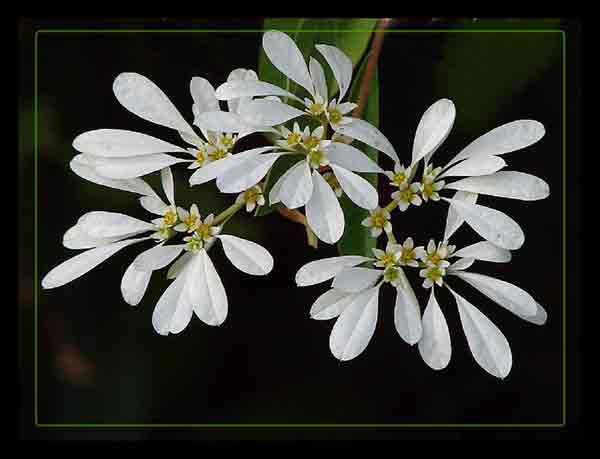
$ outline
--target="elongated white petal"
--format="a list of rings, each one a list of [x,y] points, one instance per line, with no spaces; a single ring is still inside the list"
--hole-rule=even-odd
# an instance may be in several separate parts
[[[167,279],[175,279],[184,269],[188,262],[190,262],[194,254],[191,252],[186,252],[173,263],[169,268],[167,275]]]
[[[511,261],[511,251],[499,247],[487,241],[481,241],[479,242],[465,247],[455,252],[452,256],[459,257],[468,257],[480,260],[492,262],[498,262],[502,263]]]
[[[194,115],[194,123],[198,115],[205,112],[209,112],[220,111],[220,107],[216,96],[215,95],[215,89],[209,81],[201,77],[193,77],[190,82],[190,91],[193,102],[192,110]]]
[[[142,207],[149,212],[158,215],[163,216],[169,206],[163,202],[160,198],[152,196],[144,196],[139,199],[139,201]]]
[[[305,205],[311,197],[313,192],[313,182],[310,167],[306,161],[301,161],[290,168],[289,173],[286,172],[278,189],[277,194],[277,198],[290,209],[294,209]]]
[[[171,263],[182,251],[185,245],[172,245],[166,246],[162,245],[158,245],[143,252],[137,256],[133,263],[136,270],[141,271],[152,271],[160,269]]]
[[[544,180],[532,175],[515,171],[500,171],[493,174],[479,177],[469,177],[446,185],[446,188],[495,196],[528,201],[540,200],[548,197],[550,193],[549,186]]]
[[[229,235],[221,235],[217,236],[222,242],[225,254],[235,267],[246,273],[254,275],[266,275],[272,270],[274,262],[273,258],[265,248],[258,244],[244,239]]]
[[[461,217],[483,238],[503,248],[510,250],[518,249],[524,242],[525,236],[519,225],[512,219],[505,214],[494,209],[479,205],[466,203],[464,201],[442,198],[450,203]]]
[[[287,180],[290,175],[291,174],[296,172],[296,168],[295,170],[294,167],[290,167],[275,183],[272,187],[269,193],[269,200],[270,206],[280,202],[279,194],[282,186]],[[297,163],[303,163],[305,162],[304,158]],[[311,187],[312,185],[312,178],[311,180]]]
[[[372,259],[362,256],[354,256],[342,256],[326,258],[307,263],[298,270],[295,277],[295,281],[298,286],[308,286],[317,284],[333,278],[340,272],[346,268],[355,266]]]
[[[413,143],[412,158],[412,164],[414,165],[421,159],[428,156],[427,161],[447,137],[454,123],[456,112],[453,102],[448,99],[440,99],[430,106],[423,115],[418,125]]]
[[[146,77],[136,73],[122,73],[114,79],[113,88],[114,93],[118,101],[128,110],[140,117],[148,121],[184,132],[194,136],[196,135],[192,128],[185,120],[169,99],[159,87]]]
[[[537,302],[527,292],[516,286],[508,282],[488,276],[483,275],[470,272],[461,272],[457,273],[452,273],[469,284],[499,305],[521,317],[528,317],[533,316],[538,312]]]
[[[288,91],[282,89],[272,84],[261,81],[240,80],[236,81],[228,81],[217,88],[216,93],[216,97],[220,100],[229,100],[244,97],[250,97],[267,96],[271,95],[287,97],[302,102],[302,100]]]
[[[70,168],[79,176],[91,182],[112,188],[131,192],[149,196],[155,196],[155,193],[149,185],[140,178],[120,179],[112,179],[101,175],[96,171],[92,162],[85,156],[80,154],[74,157],[70,163]]]
[[[355,298],[358,294],[349,293],[334,289],[330,289],[316,299],[310,310],[310,315],[312,319],[319,320],[327,320],[339,316],[343,311]]]
[[[416,344],[421,338],[423,332],[422,328],[421,315],[419,304],[415,294],[408,281],[405,288],[396,288],[397,292],[394,313],[394,321],[396,329],[399,334],[404,341],[411,345]]]
[[[546,323],[547,317],[547,313],[543,307],[538,303],[536,302],[537,309],[535,314],[531,316],[524,316],[520,314],[516,313],[515,314],[522,319],[529,322],[538,325],[542,325]]]
[[[327,83],[324,71],[320,63],[315,59],[311,56],[309,59],[309,70],[310,74],[315,90],[324,102],[328,100],[328,90]]]
[[[446,320],[443,313],[438,304],[434,292],[434,288],[432,288],[428,303],[423,315],[422,324],[422,337],[418,344],[418,348],[421,356],[426,364],[431,368],[435,370],[439,370],[444,368],[448,365],[452,353],[450,336]]]
[[[338,101],[341,101],[349,88],[352,77],[352,62],[350,58],[339,49],[333,46],[321,44],[318,44],[314,46],[324,57],[331,69],[338,85],[339,89]]]
[[[277,101],[264,99],[258,99],[249,101],[239,107],[238,111],[239,115],[244,122],[251,126],[273,126],[280,125],[290,120],[307,114],[306,113],[291,106]]]
[[[232,133],[244,131],[255,128],[235,113],[220,111],[206,111],[198,114],[194,120],[194,124],[204,130],[208,131]]]
[[[162,169],[175,164],[189,161],[164,154],[155,154],[142,156],[121,158],[102,158],[95,161],[95,169],[97,173],[108,178],[119,179],[127,179],[142,176]]]
[[[346,292],[356,293],[371,287],[376,283],[383,273],[383,270],[369,268],[355,267],[350,267],[345,269],[335,276],[331,287]]]
[[[455,210],[453,206],[449,206],[446,223],[445,229],[444,240],[449,240],[450,238],[462,224],[464,222],[464,218]],[[473,204],[475,204],[477,200],[478,195],[476,193],[472,193],[459,191],[454,194],[453,199]]]
[[[175,205],[174,196],[174,181],[172,172],[169,166],[161,170],[161,183],[166,196],[168,200],[171,205]]]
[[[377,164],[361,151],[354,147],[340,142],[332,142],[326,147],[326,152],[330,162],[338,165],[350,171],[359,172],[368,172],[383,173],[383,171]]]
[[[76,279],[85,274],[95,267],[120,250],[125,247],[140,241],[147,240],[147,238],[140,238],[116,242],[108,245],[102,246],[85,251],[65,261],[54,268],[42,279],[42,287],[46,289],[59,287]]]
[[[545,132],[543,124],[534,120],[517,120],[500,126],[490,131],[476,139],[461,151],[449,164],[451,164],[461,159],[471,157],[483,155],[500,155],[524,148],[537,142],[544,136]]]
[[[77,223],[66,231],[63,237],[63,245],[70,249],[85,249],[97,247],[110,244],[129,237],[139,234],[139,232],[124,233],[116,236],[104,237],[91,236]]]
[[[368,290],[355,297],[351,303],[344,310],[337,319],[330,336],[330,349],[333,355],[338,359],[344,361],[350,360],[356,357],[364,351],[371,339],[375,330],[378,314],[378,301],[379,287]]]
[[[268,58],[274,66],[276,68],[290,79],[306,89],[310,94],[314,94],[313,86],[305,60],[301,52],[293,40],[287,34],[277,31],[269,31],[264,33],[262,42],[264,51]]]
[[[497,327],[483,314],[475,307],[451,289],[450,290],[456,301],[458,307],[461,323],[470,349],[475,360],[482,368],[495,377],[502,378],[506,377],[510,371],[512,364],[512,353],[508,342],[505,337]]]
[[[80,218],[77,224],[84,232],[93,237],[100,238],[117,237],[126,234],[134,234],[155,229],[154,225],[124,214],[101,211],[93,211],[85,214]]]
[[[321,241],[332,244],[338,241],[343,235],[345,223],[344,215],[337,197],[329,185],[317,171],[313,171],[313,192],[311,198],[305,205],[305,209],[307,221],[310,227]]]
[[[242,80],[257,81],[258,77],[254,71],[242,68],[238,68],[230,72],[227,79],[228,82],[233,81]],[[228,100],[227,103],[229,112],[237,113],[240,105],[251,99],[244,97],[243,98],[235,99]],[[238,138],[243,137],[241,132]]]
[[[145,134],[133,131],[113,129],[100,129],[82,133],[73,140],[73,147],[80,152],[105,157],[127,157],[160,153],[179,152],[185,152],[185,149],[167,142]]]
[[[243,162],[255,157],[264,152],[273,150],[275,147],[262,147],[244,151],[209,163],[196,170],[189,179],[191,185],[195,185],[205,183],[220,176],[233,167]]]
[[[239,193],[255,185],[264,177],[275,162],[283,153],[265,153],[251,158],[247,160],[236,164],[221,175],[217,177],[216,185],[222,193]]]
[[[476,260],[473,258],[460,258],[460,259],[451,264],[447,269],[448,272],[455,271],[460,271],[468,269],[474,262]]]
[[[502,158],[495,156],[482,156],[480,157],[475,157],[467,159],[451,167],[440,174],[438,178],[440,179],[444,177],[457,176],[485,176],[496,172],[506,166],[505,162]]]
[[[400,162],[397,154],[390,142],[375,126],[361,119],[353,119],[350,123],[338,126],[334,128],[336,132],[360,141],[382,152],[392,159],[396,162]]]
[[[226,318],[228,311],[228,305],[226,293],[220,278],[205,250],[201,250],[198,255],[200,263],[192,263],[196,268],[197,275],[193,275],[196,282],[193,283],[192,295],[194,300],[194,310],[197,316],[205,323],[212,326],[220,325]]]
[[[194,264],[194,258],[192,258],[179,275],[168,287],[161,296],[155,307],[152,317],[152,324],[157,333],[162,335],[166,335],[171,332],[176,333],[182,331],[187,325],[191,319],[193,308],[190,296],[186,293],[186,289],[191,284],[198,282],[195,278],[190,283],[190,273]]]
[[[136,270],[132,263],[128,267],[123,275],[120,288],[124,300],[132,306],[136,306],[141,300],[146,290],[152,275],[152,271],[145,272]]]
[[[331,167],[341,187],[350,199],[359,207],[369,210],[376,208],[378,205],[378,194],[376,189],[368,181],[356,174],[347,170],[342,167],[331,164]]]

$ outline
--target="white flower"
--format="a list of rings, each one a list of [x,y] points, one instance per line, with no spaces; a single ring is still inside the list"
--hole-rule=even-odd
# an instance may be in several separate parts
[[[385,251],[375,248],[371,249],[377,260],[374,264],[375,267],[385,268],[392,267],[398,265],[402,254],[402,247],[401,245],[388,242]]]
[[[392,199],[398,203],[398,207],[401,211],[405,211],[411,204],[417,206],[421,205],[422,201],[421,197],[418,195],[421,190],[421,185],[417,183],[413,183],[409,185],[408,182],[404,182],[404,183],[400,185],[398,190],[391,195]]]
[[[385,175],[390,179],[390,183],[392,186],[399,187],[404,184],[410,182],[412,169],[411,167],[405,168],[401,163],[395,163],[394,167],[394,171],[384,171]]]
[[[367,209],[376,208],[378,200],[377,191],[369,182],[353,172],[382,172],[381,168],[360,151],[351,146],[341,143],[319,140],[317,147],[304,151],[305,158],[295,164],[283,174],[270,190],[269,199],[271,205],[281,201],[289,210],[305,206],[308,225],[319,239],[327,243],[337,242],[342,236],[344,229],[344,216],[336,193],[322,175],[318,168],[328,164],[340,186],[350,199],[358,206]],[[319,136],[313,131],[312,136]]]
[[[424,248],[422,246],[414,247],[414,243],[412,238],[408,237],[400,247],[400,252],[398,261],[398,265],[403,266],[418,267],[419,265],[417,259],[422,258],[425,252]]]
[[[361,222],[364,227],[371,228],[371,236],[375,238],[379,237],[384,230],[387,233],[391,233],[392,229],[392,225],[390,221],[389,221],[391,217],[390,212],[384,209],[378,207],[370,211],[370,216],[365,219]]]
[[[528,293],[513,284],[481,274],[469,273],[465,271],[476,259],[499,262],[510,261],[510,252],[485,241],[483,241],[455,252],[453,256],[464,257],[444,270],[435,265],[428,268],[427,282],[431,288],[434,282],[440,285],[431,273],[435,271],[445,271],[440,277],[445,277],[443,283],[454,297],[459,311],[460,320],[470,349],[477,363],[491,375],[501,378],[507,377],[512,365],[512,354],[507,340],[494,324],[476,308],[449,287],[447,277],[454,276],[463,280],[499,305],[525,320],[538,325],[545,323],[547,315],[543,307],[536,302]],[[449,364],[451,353],[450,336],[445,318],[439,306],[432,287],[429,302],[423,314],[423,335],[419,345],[420,354],[427,365],[436,370],[444,368]]]
[[[296,282],[298,286],[312,285],[334,278],[332,288],[317,298],[310,311],[311,317],[320,321],[338,317],[330,335],[330,350],[335,357],[342,361],[351,360],[364,351],[371,339],[375,329],[378,315],[378,295],[382,283],[388,283],[396,289],[396,300],[394,312],[394,320],[396,329],[403,340],[412,345],[420,341],[422,330],[419,305],[415,295],[401,267],[390,265],[386,270],[356,267],[366,261],[375,261],[371,258],[356,256],[343,256],[314,261],[303,266],[296,274]],[[383,275],[383,281],[378,282]]]
[[[262,206],[265,204],[265,200],[262,189],[260,185],[255,185],[255,186],[245,191],[239,195],[236,199],[236,203],[245,204],[246,210],[247,212],[251,212],[258,206]]]
[[[356,104],[347,102],[341,103],[349,88],[352,78],[352,61],[338,48],[323,44],[315,45],[316,49],[324,57],[331,69],[338,86],[339,92],[336,99],[329,100],[324,70],[317,60],[311,57],[308,66],[300,50],[291,38],[283,32],[269,31],[263,35],[263,48],[270,62],[288,78],[306,90],[311,97],[303,100],[278,86],[262,81],[247,81],[227,82],[216,89],[216,97],[222,101],[242,97],[281,96],[301,105],[302,110],[275,100],[255,99],[244,105],[238,114],[243,118],[244,122],[264,126],[278,126],[301,116],[312,116],[320,119],[324,116],[326,120],[338,134],[358,140],[382,152],[398,163],[398,156],[388,139],[376,128],[366,121],[343,116],[355,108]],[[219,125],[223,129],[224,122]]]

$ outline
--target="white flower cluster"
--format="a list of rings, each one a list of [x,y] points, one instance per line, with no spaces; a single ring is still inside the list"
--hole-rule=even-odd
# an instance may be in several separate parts
[[[72,144],[80,152],[71,162],[71,169],[82,178],[106,186],[139,194],[142,207],[158,217],[149,222],[113,212],[88,212],[65,234],[63,244],[70,249],[89,249],[59,265],[47,274],[41,283],[45,289],[61,286],[81,276],[124,247],[139,242],[155,240],[154,246],[137,256],[125,272],[121,287],[124,299],[133,306],[140,302],[153,271],[170,266],[166,278],[174,279],[154,307],[153,324],[159,334],[178,333],[186,327],[194,313],[208,325],[222,324],[227,314],[227,296],[207,252],[217,239],[221,241],[226,256],[239,269],[254,276],[270,273],[274,259],[262,246],[223,232],[226,222],[240,209],[250,212],[266,204],[265,178],[280,157],[296,158],[268,190],[268,204],[294,209],[304,207],[306,224],[322,242],[333,244],[343,236],[346,222],[338,199],[344,194],[356,205],[371,212],[362,222],[374,238],[387,235],[385,250],[373,249],[373,256],[347,255],[310,262],[298,271],[295,282],[302,287],[333,279],[332,288],[319,297],[311,308],[310,316],[318,320],[338,317],[330,337],[330,350],[339,360],[350,360],[362,352],[372,337],[378,314],[378,292],[386,282],[396,289],[395,324],[399,334],[408,344],[417,344],[422,358],[431,368],[440,369],[448,365],[451,353],[450,334],[434,292],[436,287],[446,287],[455,298],[468,344],[477,362],[492,375],[505,378],[512,364],[511,350],[504,336],[482,313],[450,288],[447,279],[453,276],[463,280],[500,305],[527,321],[540,324],[547,318],[544,310],[529,294],[507,282],[466,271],[476,260],[506,263],[525,240],[520,226],[505,213],[475,203],[479,194],[531,201],[548,197],[549,187],[542,179],[520,172],[503,170],[506,164],[501,155],[530,146],[544,136],[544,125],[534,120],[520,120],[502,125],[471,142],[444,166],[433,167],[432,157],[445,140],[454,124],[456,110],[451,100],[440,99],[425,111],[416,129],[410,161],[402,163],[392,144],[375,126],[351,115],[357,104],[345,100],[353,78],[353,62],[340,49],[324,44],[314,46],[335,77],[336,90],[332,93],[320,61],[311,56],[307,62],[290,36],[273,30],[263,34],[263,51],[276,69],[307,92],[303,98],[273,84],[259,80],[254,70],[234,69],[224,83],[215,89],[205,78],[193,77],[190,86],[194,130],[156,84],[140,74],[122,73],[113,81],[114,95],[124,107],[141,118],[176,131],[187,146],[179,146],[142,133],[115,129],[102,129],[81,133]],[[447,202],[449,206],[443,240],[416,247],[412,236],[399,245],[394,235],[392,212],[434,202]],[[191,187],[215,180],[219,192],[237,194],[234,204],[217,215],[204,215],[195,203],[186,209],[175,204],[172,166],[186,163],[193,172],[188,179]],[[377,173],[387,176],[394,191],[388,204],[381,204],[377,190],[357,173]],[[484,240],[458,250],[448,241],[464,221]],[[423,314],[404,270],[416,268],[425,288],[432,291]],[[378,150],[394,161],[393,171],[385,171],[355,146],[355,142]],[[255,133],[267,134],[272,145],[235,152],[240,139]],[[160,172],[166,202],[140,177]],[[442,194],[453,189],[451,197]]]

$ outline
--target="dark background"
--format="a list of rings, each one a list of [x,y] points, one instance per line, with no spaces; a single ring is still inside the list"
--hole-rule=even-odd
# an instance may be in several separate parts
[[[274,214],[255,219],[239,213],[228,225],[228,232],[256,241],[269,249],[275,259],[275,270],[264,278],[245,275],[231,266],[217,245],[210,253],[227,291],[231,313],[221,327],[209,327],[194,317],[184,333],[162,337],[153,332],[151,310],[167,285],[162,271],[154,275],[142,303],[134,309],[122,300],[119,287],[124,270],[141,247],[126,249],[78,280],[57,290],[40,290],[39,279],[55,265],[76,253],[61,246],[62,234],[85,212],[104,209],[147,219],[135,195],[86,182],[70,171],[68,164],[75,152],[70,144],[76,135],[90,129],[117,128],[140,131],[178,144],[177,133],[138,118],[119,105],[112,93],[112,81],[121,71],[139,72],[157,83],[188,120],[192,120],[189,80],[202,75],[217,87],[234,67],[256,68],[261,33],[40,33],[39,37],[38,281],[26,268],[19,271],[24,280],[38,282],[38,423],[47,424],[343,423],[376,424],[431,423],[558,424],[563,422],[562,182],[563,110],[562,37],[560,33],[387,33],[379,63],[381,128],[403,159],[409,159],[415,129],[423,110],[440,97],[452,98],[458,109],[453,131],[433,159],[442,166],[470,141],[494,127],[516,119],[537,119],[546,126],[546,136],[533,147],[503,156],[510,168],[539,176],[550,184],[551,196],[544,201],[524,202],[482,196],[478,202],[504,211],[521,224],[527,239],[510,264],[477,263],[470,269],[520,285],[547,309],[549,317],[544,327],[524,322],[459,281],[450,285],[491,319],[505,333],[513,352],[513,370],[503,382],[480,369],[469,352],[453,299],[443,291],[437,295],[451,332],[453,353],[449,367],[436,373],[423,363],[416,347],[411,348],[398,337],[393,321],[394,298],[390,289],[382,289],[378,327],[366,351],[352,362],[340,363],[329,353],[328,340],[333,321],[310,321],[307,311],[324,286],[296,288],[293,279],[298,268],[310,260],[336,255],[336,249],[322,244],[316,253],[306,246],[303,228]],[[442,203],[394,214],[399,239],[412,235],[420,245],[442,236],[447,206]],[[219,212],[233,201],[233,195],[219,195],[214,183],[188,189],[188,170],[175,167],[177,202]],[[130,430],[101,432],[106,439],[185,438],[184,431]],[[21,281],[19,305],[29,319],[21,322],[26,336],[33,337],[33,286]],[[24,130],[20,144],[28,156],[19,160],[19,177],[29,184],[35,168]],[[32,257],[33,226],[21,225],[20,254]],[[43,438],[86,438],[89,431],[46,430],[36,433]],[[25,371],[33,369],[33,342],[21,340],[21,357]],[[478,241],[478,236],[465,224],[455,236],[458,247]],[[26,380],[23,416],[27,422],[33,411],[31,379]],[[19,122],[31,126],[34,100],[24,99]],[[428,297],[415,276],[410,277],[423,309]],[[236,22],[231,28],[262,28],[261,20]],[[21,201],[21,212],[33,215],[33,200]],[[386,195],[390,190],[380,179],[380,190]],[[149,183],[159,186],[156,176]]]

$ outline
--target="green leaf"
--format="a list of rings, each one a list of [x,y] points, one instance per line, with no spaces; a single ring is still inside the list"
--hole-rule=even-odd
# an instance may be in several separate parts
[[[338,89],[332,73],[327,64],[315,48],[314,44],[326,44],[338,47],[349,56],[356,67],[367,49],[372,32],[377,20],[373,19],[277,19],[264,19],[264,30],[277,30],[287,33],[296,43],[307,60],[309,55],[320,61],[326,73],[331,98]],[[303,98],[308,96],[305,89],[291,81],[271,64],[261,47],[258,70],[259,79],[276,85],[289,91]],[[267,176],[264,183],[264,192],[267,197],[272,186],[291,165],[299,160],[295,156],[285,156],[277,161]],[[260,216],[267,215],[277,207],[267,205],[259,207],[255,215]],[[350,94],[348,100],[353,101],[356,94]]]
[[[367,210],[360,208],[350,201],[346,195],[339,200],[345,217],[345,230],[342,238],[338,243],[338,250],[341,255],[355,255],[372,256],[372,248],[376,247],[377,240],[371,236],[368,228],[364,227],[361,223],[369,214]],[[362,118],[378,128],[379,122],[379,87],[378,72],[376,71],[370,85],[369,94],[365,108],[362,114]],[[357,147],[376,163],[378,159],[378,151],[363,144]],[[358,94],[360,82],[363,78],[358,78],[354,83],[350,90],[350,100],[356,100]],[[378,179],[378,174],[372,173],[365,173],[360,175],[367,180],[377,189]],[[362,77],[367,59],[365,59],[358,73],[359,77]]]

